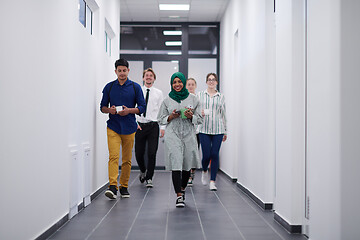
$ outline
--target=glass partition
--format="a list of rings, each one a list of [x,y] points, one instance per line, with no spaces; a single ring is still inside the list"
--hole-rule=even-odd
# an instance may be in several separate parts
[[[164,22],[136,22],[122,22],[120,25],[120,56],[131,61],[143,61],[145,68],[154,67],[154,62],[177,62],[178,66],[177,71],[184,73],[186,77],[195,74],[198,79],[204,78],[204,72],[209,71],[219,73],[219,33],[220,23],[214,23]],[[173,68],[171,71],[175,72]]]
[[[120,39],[121,53],[128,54],[167,54],[177,52],[181,52],[182,42],[182,35],[181,26],[157,26],[125,25],[121,25],[120,30]]]
[[[190,25],[189,28],[189,36],[188,34],[189,42],[189,48],[188,53],[190,54],[213,55],[217,55],[218,43],[218,30],[217,25],[208,25],[204,26],[200,25]]]

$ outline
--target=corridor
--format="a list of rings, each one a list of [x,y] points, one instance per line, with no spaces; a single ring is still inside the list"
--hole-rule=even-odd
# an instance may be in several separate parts
[[[89,206],[85,208],[56,232],[48,238],[52,240],[59,239],[73,240],[80,239],[113,239],[136,240],[140,239],[153,240],[161,239],[170,240],[184,239],[225,240],[243,239],[248,240],[288,240],[292,239],[305,240],[305,236],[287,233],[274,219],[272,211],[264,211],[259,207],[248,197],[223,173],[219,173],[217,181],[218,191],[209,191],[208,186],[202,186],[200,179],[200,171],[196,174],[193,187],[188,187],[186,191],[185,208],[175,208],[175,195],[173,189],[170,172],[164,171],[156,171],[153,179],[154,188],[147,188],[139,182],[138,177],[139,171],[133,171],[129,183],[129,191],[132,196],[128,199],[122,199],[118,196],[117,200],[112,201],[105,197],[103,192],[96,197]]]

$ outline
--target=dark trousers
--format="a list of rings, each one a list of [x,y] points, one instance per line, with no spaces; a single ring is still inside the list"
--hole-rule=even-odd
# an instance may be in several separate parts
[[[190,175],[190,171],[172,171],[172,176],[173,184],[175,192],[176,193],[181,193],[181,188],[185,189],[187,185]]]
[[[216,179],[217,172],[219,167],[219,153],[222,141],[224,134],[212,135],[210,135],[201,133],[199,134],[201,145],[203,155],[202,164],[203,171],[207,171],[210,160],[211,158],[211,175],[210,180],[211,180],[215,181]]]
[[[135,135],[135,154],[137,162],[141,172],[146,174],[145,179],[152,179],[156,163],[156,155],[158,147],[159,135],[159,126],[157,122],[151,122],[149,123],[138,123],[143,130],[138,129]],[[147,145],[147,155],[148,159],[147,166],[145,164],[145,155],[146,143]]]

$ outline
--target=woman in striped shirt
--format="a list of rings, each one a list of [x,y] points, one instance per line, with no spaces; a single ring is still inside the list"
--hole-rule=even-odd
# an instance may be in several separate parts
[[[209,87],[204,91],[202,91],[197,94],[201,105],[203,118],[203,123],[200,127],[199,132],[200,141],[203,155],[202,162],[202,181],[203,185],[207,185],[208,179],[208,168],[211,158],[211,173],[209,187],[212,191],[217,190],[215,183],[216,179],[216,175],[219,167],[219,153],[222,141],[226,141],[227,137],[226,132],[226,112],[224,95],[217,91],[218,79],[216,73],[209,73],[206,78],[206,83]]]

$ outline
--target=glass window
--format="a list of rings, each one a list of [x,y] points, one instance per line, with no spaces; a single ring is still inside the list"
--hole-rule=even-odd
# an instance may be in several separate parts
[[[88,30],[91,35],[92,35],[92,27],[93,23],[92,25],[93,14],[91,10],[87,4],[86,6],[86,26],[85,26]]]
[[[79,0],[79,6],[78,4],[79,12],[79,20],[84,27],[86,27],[86,4],[84,0]]]
[[[121,49],[123,53],[132,54],[169,54],[181,52],[182,44],[182,36],[181,25],[177,26],[148,26],[126,25],[121,25],[120,30],[121,37],[120,38],[120,43]]]
[[[111,40],[112,39],[108,38],[108,51],[110,57],[111,55]]]
[[[133,61],[129,60],[129,66],[131,70],[128,75],[129,79],[136,82],[142,86],[143,85],[142,74],[144,69],[144,61],[138,60],[140,61]]]
[[[79,6],[78,4],[79,12],[79,20],[82,25],[86,28],[87,28],[88,32],[92,35],[93,19],[93,13],[89,6],[85,1],[86,0],[79,0]]]
[[[206,75],[209,73],[217,73],[217,59],[215,58],[189,58],[188,61],[188,76],[191,77],[195,78],[197,82],[197,87],[196,91],[202,91],[207,89],[206,79]]]
[[[219,53],[218,49],[219,43],[219,34],[220,24],[216,22],[212,23],[188,23],[176,22],[172,23],[168,22],[164,23],[160,22],[146,23],[142,23],[122,22],[120,26],[120,56],[132,61],[144,61],[144,68],[155,67],[157,62],[168,62],[177,63],[178,69],[171,69],[172,72],[177,71],[183,72],[185,76],[192,75],[200,80],[205,78],[204,74],[208,72],[216,72],[219,67]],[[205,68],[198,68],[199,65]],[[165,66],[161,64],[161,69]],[[156,71],[162,71],[160,68]]]
[[[189,54],[198,54],[215,55],[217,54],[218,42],[218,29],[216,25],[200,26],[202,25],[190,25],[189,28]]]
[[[111,38],[110,38],[108,33],[105,31],[105,53],[106,51],[109,55],[110,57],[111,55]]]
[[[105,52],[108,52],[108,38],[106,30],[105,33]]]
[[[129,54],[178,54],[179,51],[182,51],[182,41],[184,40],[182,33],[183,28],[181,25],[165,26],[157,25],[159,26],[121,25],[120,30],[121,37],[120,38],[120,44],[122,53]],[[218,34],[219,32],[218,25],[214,24],[215,25],[190,25],[188,28],[188,36],[187,40],[188,44],[188,54],[205,55],[217,55],[218,49]]]
[[[171,88],[169,82],[173,73],[179,71],[179,62],[171,61],[152,61],[152,67],[155,72],[157,77],[156,80],[155,86],[163,92],[165,96],[171,91]]]

